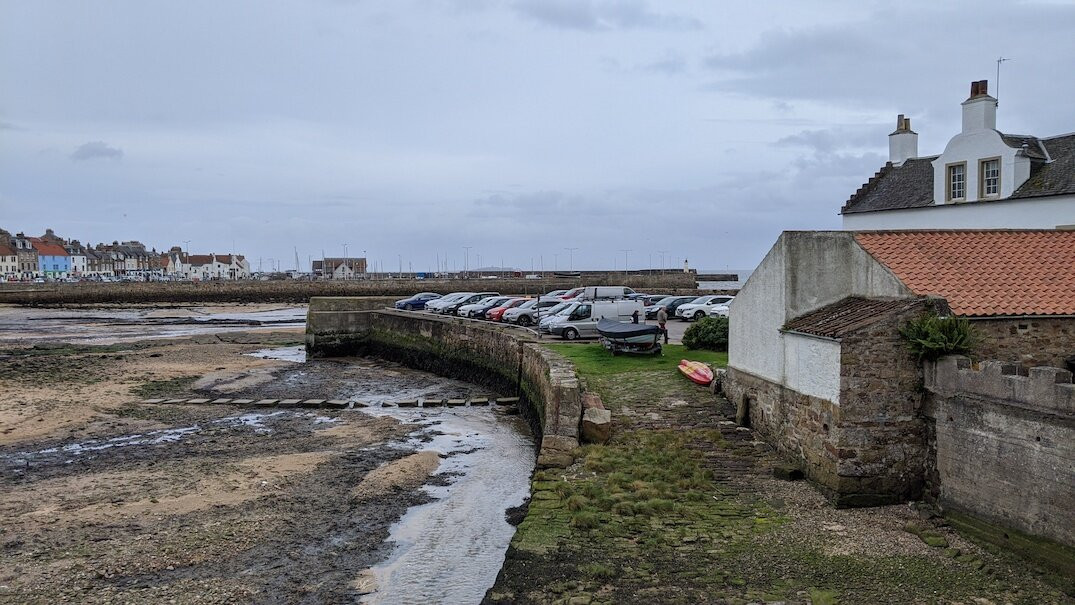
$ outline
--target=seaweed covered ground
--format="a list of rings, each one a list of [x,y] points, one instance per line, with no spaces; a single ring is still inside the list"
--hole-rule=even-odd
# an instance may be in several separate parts
[[[597,392],[613,413],[614,433],[610,444],[583,446],[571,468],[536,472],[528,511],[518,528],[497,582],[484,602],[586,605],[621,603],[839,603],[843,604],[912,603],[1065,603],[1073,600],[1042,579],[1043,573],[1016,556],[968,541],[930,513],[908,504],[866,509],[834,509],[808,482],[776,479],[773,468],[785,465],[748,430],[734,425],[734,409],[724,400],[681,377],[674,367],[683,351],[670,349],[664,358],[617,358],[614,364],[600,364],[600,345],[551,345],[575,361],[588,389]]]

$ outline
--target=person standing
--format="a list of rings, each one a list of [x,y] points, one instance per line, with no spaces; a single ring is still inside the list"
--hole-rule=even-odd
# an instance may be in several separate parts
[[[657,321],[664,338],[664,344],[668,344],[669,337],[668,336],[668,332],[666,326],[668,315],[664,306],[660,306],[657,312]]]

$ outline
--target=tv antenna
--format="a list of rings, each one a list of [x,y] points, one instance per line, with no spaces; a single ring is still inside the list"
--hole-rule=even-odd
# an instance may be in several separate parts
[[[1001,64],[1012,59],[1006,58],[1001,56],[996,60],[997,66],[996,77],[995,98],[998,99],[998,105],[999,103],[999,94],[1000,72]]]

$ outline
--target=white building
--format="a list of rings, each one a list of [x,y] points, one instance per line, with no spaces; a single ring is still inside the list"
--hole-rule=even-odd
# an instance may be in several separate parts
[[[927,229],[1052,229],[1075,224],[1075,133],[1043,138],[1033,136],[1005,134],[996,129],[997,100],[987,93],[987,81],[972,82],[970,97],[962,103],[962,131],[951,139],[941,155],[918,157],[918,136],[910,127],[910,120],[899,115],[896,130],[889,135],[890,161],[851,197],[841,210],[844,230]]]
[[[3,243],[0,243],[0,280],[12,279],[18,277],[19,271],[19,267],[17,251],[13,248]]]
[[[175,248],[166,254],[161,263],[164,274],[183,279],[190,279],[199,281],[248,279],[250,275],[250,268],[248,260],[243,255],[189,255]]]

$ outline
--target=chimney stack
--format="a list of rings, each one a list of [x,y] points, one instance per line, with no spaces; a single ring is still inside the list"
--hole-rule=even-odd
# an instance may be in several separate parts
[[[908,159],[918,157],[918,134],[911,130],[910,125],[910,120],[900,113],[897,118],[897,123],[896,130],[889,135],[889,147],[890,155],[889,162],[896,166],[900,165]]]
[[[964,134],[985,130],[996,130],[996,116],[997,100],[988,94],[988,80],[980,80],[971,83],[970,97],[962,103],[962,130]]]

